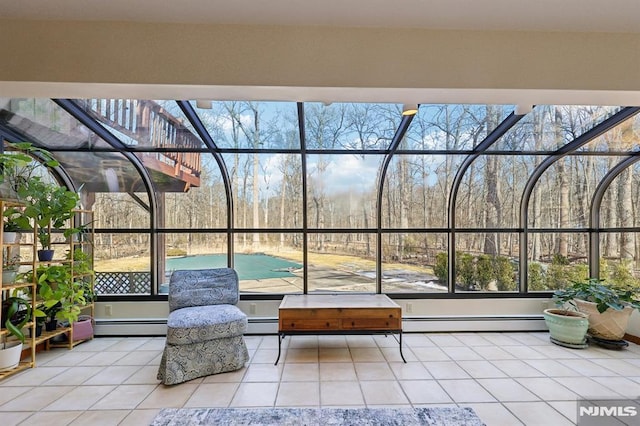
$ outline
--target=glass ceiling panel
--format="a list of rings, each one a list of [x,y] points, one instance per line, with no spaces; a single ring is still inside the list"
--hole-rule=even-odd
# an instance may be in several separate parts
[[[624,121],[615,127],[587,144],[578,150],[581,152],[587,151],[594,152],[638,152],[640,149],[640,115],[636,115]]]
[[[384,150],[388,148],[401,120],[402,105],[396,104],[342,103],[335,103],[328,105],[321,103],[305,103],[305,116],[306,148],[314,150]]]
[[[493,105],[421,104],[419,110],[409,128],[405,137],[399,147],[400,150],[471,150],[502,122],[513,110],[513,106]]]
[[[540,105],[536,107],[505,134],[502,138],[489,148],[490,151],[554,151],[572,141],[579,136],[616,113],[622,108],[618,106],[572,106]]]
[[[90,130],[49,99],[34,98],[24,99],[18,99],[0,98],[0,126],[5,126],[11,130],[23,136],[25,140],[50,149],[67,148],[71,149],[80,148],[106,148],[111,147]]]
[[[297,112],[297,104],[293,102],[265,102],[239,101],[211,102],[211,108],[198,108],[196,102],[190,101],[217,147],[224,149],[300,149],[300,143]]]
[[[146,194],[147,190],[138,171],[128,159],[120,153],[104,152],[63,151],[54,153],[64,170],[70,175],[77,187],[83,186],[83,190],[89,192],[142,192]]]
[[[83,100],[75,100],[85,111],[96,119],[122,142],[128,146],[143,149],[164,148],[175,149],[204,149],[204,144],[193,130],[192,126],[182,113],[175,101],[164,101],[121,99],[95,99]]]

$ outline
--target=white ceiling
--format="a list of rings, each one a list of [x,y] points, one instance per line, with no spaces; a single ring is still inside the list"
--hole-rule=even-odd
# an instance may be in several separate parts
[[[194,23],[344,26],[427,28],[442,29],[502,30],[626,32],[640,32],[640,0],[54,0],[0,0],[0,18],[13,19],[86,20]]]

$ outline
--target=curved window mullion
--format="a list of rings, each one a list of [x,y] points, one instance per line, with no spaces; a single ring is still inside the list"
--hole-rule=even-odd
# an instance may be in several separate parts
[[[529,227],[528,214],[529,205],[532,193],[535,186],[542,175],[549,167],[558,161],[624,121],[640,112],[640,107],[625,107],[617,113],[608,118],[579,136],[572,141],[561,147],[539,164],[534,170],[525,185],[520,205],[520,227],[522,231],[520,245],[520,260],[521,264],[520,273],[521,292],[526,294],[528,286],[527,278],[528,266],[528,231]],[[590,255],[589,263],[593,263],[593,259]]]
[[[454,178],[449,196],[448,217],[449,238],[448,257],[448,274],[449,292],[455,292],[455,230],[456,226],[455,217],[455,209],[458,191],[467,170],[474,161],[476,159],[496,142],[512,127],[523,118],[526,114],[517,115],[513,112],[508,116],[483,140],[474,148],[474,152],[468,155],[460,166]]]
[[[590,205],[589,220],[589,227],[591,231],[589,238],[589,276],[592,278],[599,278],[600,272],[599,264],[600,254],[600,240],[599,236],[600,224],[600,211],[603,199],[606,192],[609,188],[611,184],[621,173],[640,160],[640,154],[635,154],[624,159],[611,169],[601,180],[596,188]]]

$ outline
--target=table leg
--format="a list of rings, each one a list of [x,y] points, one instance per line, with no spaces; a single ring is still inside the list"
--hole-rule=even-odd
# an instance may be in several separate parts
[[[402,350],[402,330],[400,330],[399,335],[399,348],[401,357],[405,364],[406,363],[407,363],[406,359],[404,357]]]
[[[278,333],[279,344],[278,345],[278,355],[274,365],[277,365],[279,361],[281,354],[281,343],[284,338],[284,334],[282,333]]]

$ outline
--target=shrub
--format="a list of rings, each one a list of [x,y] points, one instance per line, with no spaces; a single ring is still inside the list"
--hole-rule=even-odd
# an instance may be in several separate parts
[[[440,281],[445,284],[449,283],[448,282],[448,254],[445,252],[441,252],[436,254],[436,259],[434,267],[434,272],[438,279]]]

